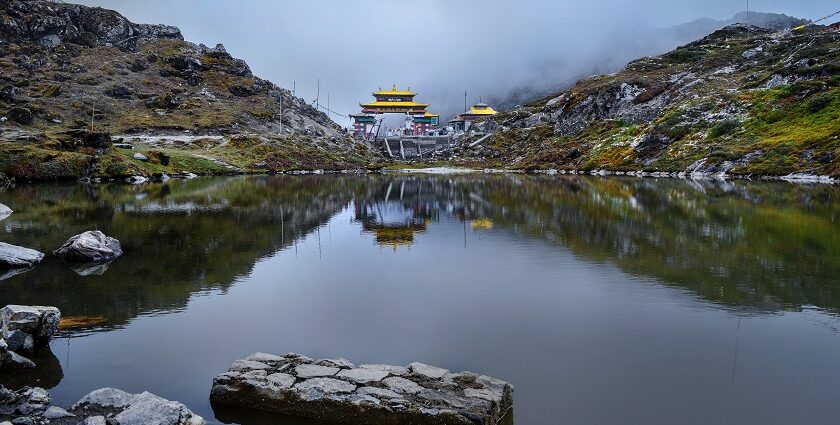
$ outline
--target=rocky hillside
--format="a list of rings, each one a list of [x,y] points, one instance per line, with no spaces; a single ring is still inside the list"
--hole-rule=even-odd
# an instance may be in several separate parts
[[[568,90],[532,102],[523,107],[499,115],[492,126],[498,132],[477,151],[471,153],[475,159],[494,166],[528,169],[547,169],[726,173],[741,175],[783,175],[798,173],[840,176],[840,33],[816,26],[797,32],[777,32],[752,26],[732,25],[664,55],[636,60],[619,72],[582,80]]]
[[[0,149],[22,161],[55,161],[44,154],[63,158],[78,168],[78,159],[84,159],[81,174],[106,175],[147,174],[151,171],[195,171],[307,168],[346,168],[361,162],[354,146],[342,138],[345,132],[321,112],[272,83],[254,76],[246,63],[228,53],[222,45],[211,48],[186,42],[177,27],[134,24],[115,11],[43,0],[0,0]],[[80,148],[103,149],[101,132],[117,137],[124,135],[162,136],[178,134],[177,140],[148,139],[141,149],[164,150],[174,147],[184,150],[217,150],[197,156],[187,152],[182,170],[157,162],[152,168],[128,155],[112,155],[108,152],[82,152]],[[57,163],[52,167],[11,167],[0,158],[0,171],[26,179],[79,177],[80,171]],[[241,141],[234,151],[248,158],[228,158],[223,148],[232,136]],[[23,149],[27,141],[36,148],[59,151],[47,153]],[[178,152],[163,152],[164,156],[179,157]],[[202,140],[201,136],[223,136]],[[111,166],[95,167],[101,162]]]
[[[641,56],[657,55],[672,50],[676,47],[702,38],[729,25],[740,23],[745,23],[767,29],[776,30],[789,29],[806,23],[809,21],[782,14],[759,12],[741,12],[728,19],[722,20],[703,18],[682,24],[663,28],[641,26],[635,27],[633,33],[627,34],[600,54],[585,61],[572,61],[556,52],[550,53],[543,60],[545,67],[535,70],[537,75],[542,75],[537,86],[533,82],[523,84],[504,94],[498,93],[486,99],[499,110],[512,109],[539,97],[543,97],[567,88],[582,77],[603,73],[610,73],[622,68],[629,62]]]

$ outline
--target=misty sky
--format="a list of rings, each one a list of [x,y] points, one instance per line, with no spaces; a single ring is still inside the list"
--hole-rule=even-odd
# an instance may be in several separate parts
[[[371,100],[370,91],[395,85],[408,86],[420,93],[417,100],[432,104],[430,109],[447,114],[463,110],[464,90],[468,90],[470,103],[499,96],[521,86],[560,86],[589,73],[611,71],[636,55],[653,54],[677,44],[661,39],[655,46],[644,36],[655,28],[663,28],[705,17],[727,19],[746,8],[746,1],[718,0],[417,0],[236,0],[84,0],[80,3],[116,9],[137,23],[163,23],[178,26],[187,40],[212,46],[222,42],[231,54],[247,61],[256,75],[290,89],[295,81],[298,95],[312,102],[316,92],[316,78],[321,77],[321,102],[326,105],[328,92],[332,109],[345,114],[357,112],[359,102]],[[840,8],[835,0],[751,0],[752,9],[815,19]],[[340,125],[350,124],[347,118],[333,117]]]

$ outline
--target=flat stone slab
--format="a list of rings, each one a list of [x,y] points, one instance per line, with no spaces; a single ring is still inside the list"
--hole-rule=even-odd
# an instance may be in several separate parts
[[[449,370],[421,363],[413,363],[407,366],[373,365],[355,366],[345,359],[314,362],[311,358],[292,353],[281,355],[255,353],[246,360],[237,360],[229,370],[214,379],[210,397],[213,404],[260,410],[345,424],[365,425],[498,425],[513,406],[513,386],[501,380],[472,372],[451,373]]]

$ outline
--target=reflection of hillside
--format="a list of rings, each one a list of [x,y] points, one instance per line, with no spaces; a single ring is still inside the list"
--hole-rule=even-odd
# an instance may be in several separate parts
[[[840,312],[840,228],[834,221],[840,214],[840,189],[828,185],[806,186],[765,182],[731,182],[574,177],[504,176],[397,177],[358,189],[357,196],[365,196],[365,202],[357,200],[357,216],[360,203],[382,202],[389,188],[402,187],[407,180],[414,186],[422,184],[424,191],[410,191],[410,204],[403,201],[404,211],[410,211],[409,205],[423,205],[432,210],[426,213],[432,216],[448,213],[460,219],[470,220],[473,228],[502,227],[560,243],[585,258],[611,263],[632,274],[649,277],[686,288],[711,301],[760,309],[800,308],[805,303]]]
[[[46,251],[58,246],[68,237],[95,227],[121,240],[125,256],[112,263],[105,273],[107,279],[79,277],[56,259],[50,258],[33,270],[4,281],[0,289],[0,299],[21,304],[48,304],[58,306],[66,317],[105,317],[106,323],[97,323],[97,327],[119,326],[139,314],[183,308],[192,293],[210,290],[225,290],[239,277],[249,273],[256,261],[277,251],[312,231],[342,209],[351,199],[352,192],[346,188],[347,180],[322,177],[278,177],[227,179],[197,179],[136,187],[119,184],[90,187],[79,185],[30,185],[7,193],[9,202],[19,206],[6,223],[16,243]],[[37,217],[37,227],[28,225]]]
[[[584,259],[612,264],[631,274],[649,277],[690,290],[707,299],[724,304],[768,311],[812,305],[840,312],[840,227],[836,222],[840,214],[840,188],[761,182],[728,183],[612,178],[483,175],[439,176],[295,176],[201,179],[135,187],[127,185],[22,185],[3,194],[3,201],[17,212],[2,222],[2,240],[48,252],[73,235],[95,227],[121,240],[126,256],[111,264],[103,277],[81,277],[51,257],[33,270],[0,281],[0,299],[7,303],[55,305],[76,322],[76,331],[114,328],[141,314],[182,309],[193,293],[227,289],[236,279],[249,273],[256,262],[316,229],[352,201],[355,220],[362,229],[375,235],[378,243],[396,247],[417,242],[416,236],[448,216],[465,221],[473,231],[497,232],[504,229],[562,244]]]

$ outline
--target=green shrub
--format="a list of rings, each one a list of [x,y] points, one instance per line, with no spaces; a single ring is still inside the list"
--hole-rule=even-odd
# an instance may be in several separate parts
[[[807,106],[808,111],[812,113],[817,113],[821,111],[833,102],[834,98],[833,94],[829,93],[825,93],[815,96],[808,101]]]
[[[741,128],[741,124],[738,120],[734,119],[726,119],[717,123],[712,129],[710,133],[711,137],[715,138],[720,137],[731,134]]]

